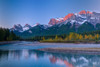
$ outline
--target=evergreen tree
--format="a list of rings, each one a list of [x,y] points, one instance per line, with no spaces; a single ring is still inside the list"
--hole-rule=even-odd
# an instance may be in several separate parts
[[[11,40],[15,40],[19,39],[19,37],[15,35],[13,31],[10,32],[9,29],[1,28],[0,29],[0,41],[6,41]]]

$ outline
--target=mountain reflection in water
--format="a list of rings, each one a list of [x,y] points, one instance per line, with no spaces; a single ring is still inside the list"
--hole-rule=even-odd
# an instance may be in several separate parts
[[[11,50],[7,51],[0,51],[0,67],[99,67],[100,65],[100,55],[88,55],[72,54],[68,54],[70,53],[66,54],[53,53],[49,53],[33,50]]]

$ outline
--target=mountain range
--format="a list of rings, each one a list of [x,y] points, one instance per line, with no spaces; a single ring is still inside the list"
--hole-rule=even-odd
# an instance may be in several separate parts
[[[22,37],[27,37],[40,36],[53,35],[68,34],[71,32],[81,33],[85,32],[89,32],[97,30],[100,30],[100,13],[87,11],[83,10],[77,13],[70,13],[64,17],[58,18],[54,18],[50,19],[49,23],[48,24],[48,25],[39,24],[39,23],[36,24],[32,26],[28,24],[24,25],[26,26],[21,26],[20,24],[14,25],[13,28],[9,29],[12,30],[18,35]]]

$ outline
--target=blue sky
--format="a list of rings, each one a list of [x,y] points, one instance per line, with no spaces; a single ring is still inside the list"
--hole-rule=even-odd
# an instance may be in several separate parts
[[[48,24],[49,20],[52,18],[56,18],[63,17],[69,13],[74,13],[78,12],[82,10],[86,10],[91,11],[100,12],[100,0],[0,0],[0,27],[3,27],[10,28],[15,24],[19,24],[24,25],[28,23],[28,24],[33,25],[36,23],[44,24]]]

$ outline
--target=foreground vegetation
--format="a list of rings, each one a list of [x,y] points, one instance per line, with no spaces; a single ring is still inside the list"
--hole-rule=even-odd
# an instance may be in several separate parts
[[[4,28],[0,28],[0,41],[7,41],[18,40],[19,38],[19,37],[15,35],[13,31],[11,31],[8,29]]]
[[[64,36],[60,36],[56,35],[54,39],[54,37],[52,38],[53,37],[45,38],[47,37],[42,37],[42,40],[39,42],[95,42],[93,41],[98,42],[99,42],[100,38],[100,34],[92,34],[94,35],[90,34],[80,34],[71,32],[69,35]]]

